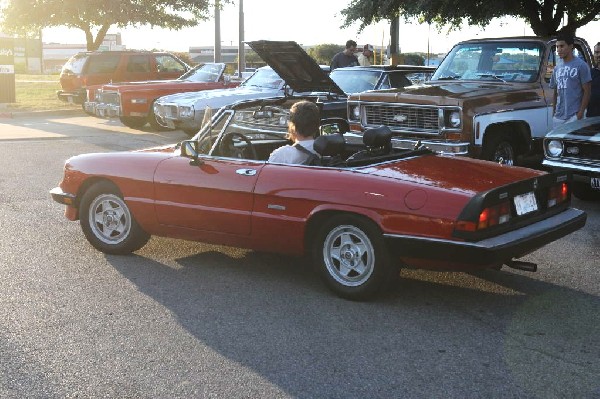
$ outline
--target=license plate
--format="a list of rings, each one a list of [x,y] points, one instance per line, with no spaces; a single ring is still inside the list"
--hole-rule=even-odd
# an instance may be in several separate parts
[[[73,98],[69,96],[67,98],[67,102],[69,103],[73,103]]]
[[[600,190],[600,177],[592,177],[590,180],[590,184],[592,189],[599,190]]]
[[[517,214],[519,216],[535,211],[538,209],[536,198],[533,192],[530,192],[520,195],[514,197],[514,202]]]

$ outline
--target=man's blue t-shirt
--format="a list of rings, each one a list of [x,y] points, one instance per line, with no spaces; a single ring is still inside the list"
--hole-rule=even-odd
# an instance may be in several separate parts
[[[587,63],[580,58],[576,56],[568,62],[563,62],[556,66],[553,72],[550,83],[550,87],[557,90],[557,100],[554,117],[563,120],[567,120],[577,114],[579,110],[583,96],[583,90],[582,85],[591,81],[590,68]]]

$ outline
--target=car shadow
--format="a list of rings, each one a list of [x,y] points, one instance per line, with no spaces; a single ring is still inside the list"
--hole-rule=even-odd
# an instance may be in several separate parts
[[[250,369],[288,394],[299,398],[322,397],[372,397],[377,386],[404,398],[414,395],[414,387],[424,383],[427,388],[422,394],[441,394],[449,385],[462,383],[461,373],[433,387],[429,384],[447,370],[459,368],[463,357],[476,358],[480,364],[469,364],[469,370],[484,370],[486,382],[478,381],[478,388],[521,397],[549,397],[564,394],[599,395],[600,387],[597,377],[600,370],[600,299],[596,296],[559,286],[510,271],[485,271],[474,273],[444,273],[419,270],[403,270],[401,280],[393,290],[372,302],[352,302],[335,297],[321,283],[306,259],[241,250],[226,254],[218,247],[200,245],[200,251],[178,259],[173,266],[143,257],[144,251],[129,257],[106,256],[113,267],[146,295],[169,310],[183,327],[198,340],[228,359]],[[414,381],[414,373],[409,371],[421,370],[422,382]],[[147,251],[153,252],[152,240]]]

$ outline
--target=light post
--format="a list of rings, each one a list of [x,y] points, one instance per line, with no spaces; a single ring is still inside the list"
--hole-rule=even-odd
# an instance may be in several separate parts
[[[238,77],[242,79],[242,73],[245,69],[245,61],[244,38],[244,21],[243,4],[243,0],[239,0],[239,29],[238,52]]]

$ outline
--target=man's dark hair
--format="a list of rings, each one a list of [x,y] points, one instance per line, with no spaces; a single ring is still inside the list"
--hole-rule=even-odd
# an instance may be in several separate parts
[[[289,121],[294,124],[294,127],[297,134],[306,137],[316,137],[319,132],[320,120],[319,109],[317,105],[310,101],[300,101],[292,105],[290,109]]]
[[[566,32],[558,32],[556,41],[563,41],[568,45],[573,45],[574,43],[574,38],[573,34]]]
[[[357,43],[353,40],[348,40],[346,43],[345,48],[348,49],[352,48],[353,47],[357,47]]]

